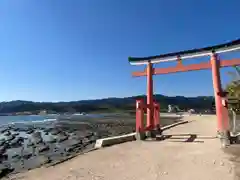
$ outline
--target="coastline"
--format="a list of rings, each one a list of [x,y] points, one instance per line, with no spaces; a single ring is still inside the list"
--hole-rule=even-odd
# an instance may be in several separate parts
[[[94,148],[96,140],[102,138],[127,134],[130,133],[135,132],[135,117],[127,114],[120,114],[116,115],[110,114],[103,117],[75,116],[70,119],[63,116],[61,118],[43,121],[40,123],[16,123],[0,128],[1,133],[0,144],[0,149],[1,153],[0,160],[3,166],[0,166],[0,170],[8,173],[1,173],[4,175],[11,173],[18,173],[46,165],[56,164],[57,162],[61,162],[84,152],[86,152]],[[180,115],[175,117],[161,117],[161,124],[166,125],[171,124],[181,120]]]

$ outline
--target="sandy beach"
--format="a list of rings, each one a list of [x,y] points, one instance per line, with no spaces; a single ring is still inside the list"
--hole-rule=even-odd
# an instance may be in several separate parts
[[[55,121],[47,121],[43,123],[25,124],[12,124],[7,126],[1,127],[0,149],[1,153],[1,164],[0,168],[2,176],[13,173],[18,173],[28,171],[43,166],[50,166],[57,163],[60,163],[78,154],[94,149],[94,146],[97,139],[102,138],[126,134],[128,133],[135,132],[135,117],[127,114],[109,114],[102,117],[90,117],[76,116],[70,119],[64,116],[60,117]],[[178,116],[165,116],[161,118],[162,125],[168,125],[177,122],[182,119]]]
[[[90,180],[94,179],[109,180],[120,180],[124,179],[129,180],[137,179],[144,180],[172,180],[176,179],[183,180],[190,180],[194,179],[201,180],[235,180],[239,178],[237,157],[231,152],[227,152],[221,148],[220,142],[216,135],[216,117],[205,115],[203,116],[196,116],[184,117],[185,120],[189,120],[189,123],[166,130],[164,134],[170,137],[162,141],[135,141],[117,145],[90,152],[86,154],[78,156],[72,159],[58,165],[46,168],[46,167],[39,168],[15,175],[10,175],[9,179],[36,180],[44,179],[59,180]],[[238,151],[233,145],[232,151]]]

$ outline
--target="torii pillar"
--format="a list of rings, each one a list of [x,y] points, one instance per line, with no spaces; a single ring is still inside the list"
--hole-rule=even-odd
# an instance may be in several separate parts
[[[153,94],[153,68],[151,63],[149,62],[147,66],[147,127],[148,131],[146,133],[147,137],[154,137],[154,133],[152,132],[154,127],[153,128],[154,120],[154,114],[153,109],[154,111]]]
[[[213,53],[211,56],[211,60],[210,60],[212,68],[212,76],[214,92],[215,100],[216,111],[217,119],[217,126],[218,134],[220,137],[224,146],[230,143],[229,141],[230,137],[229,124],[229,118],[228,114],[227,103],[225,102],[225,98],[226,94],[223,92],[221,84],[220,67],[221,69],[220,62],[220,61],[217,55],[218,54]]]

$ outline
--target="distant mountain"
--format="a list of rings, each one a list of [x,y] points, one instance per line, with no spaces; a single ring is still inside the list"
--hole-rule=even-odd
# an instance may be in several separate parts
[[[20,100],[7,102],[0,102],[0,113],[9,113],[26,112],[30,112],[33,114],[38,114],[40,111],[45,110],[51,113],[77,112],[87,112],[100,111],[104,112],[125,111],[131,111],[135,110],[135,105],[136,99],[142,98],[146,100],[146,95],[141,95],[139,96],[128,97],[122,98],[111,98],[92,100],[88,100],[65,102],[40,102],[24,101]],[[162,95],[155,95],[154,99],[160,103],[161,109],[166,109],[169,104],[173,105],[177,105],[181,109],[188,109],[192,108],[201,110],[206,109],[211,109],[214,101],[214,98],[211,96],[187,97],[182,96],[170,97]]]

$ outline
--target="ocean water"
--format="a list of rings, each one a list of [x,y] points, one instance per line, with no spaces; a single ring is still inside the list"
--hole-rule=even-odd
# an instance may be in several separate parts
[[[55,121],[57,119],[57,115],[48,115],[44,116],[38,115],[27,115],[25,116],[0,116],[0,126],[2,126],[12,124],[21,124],[36,123],[40,123],[44,122]]]
[[[31,115],[13,116],[0,116],[0,126],[12,125],[25,124],[37,124],[42,123],[55,121],[59,118],[63,118],[71,120],[72,119],[77,119],[79,120],[89,118],[99,118],[104,117],[104,115],[96,114],[90,114],[82,115],[78,114],[68,115],[57,115],[53,114],[51,115],[44,115],[46,116],[40,115]]]

